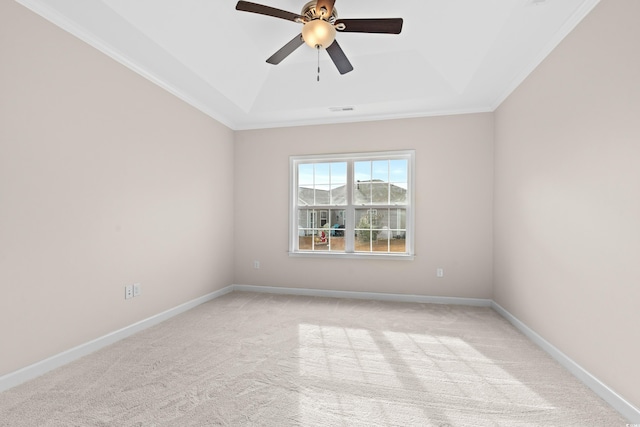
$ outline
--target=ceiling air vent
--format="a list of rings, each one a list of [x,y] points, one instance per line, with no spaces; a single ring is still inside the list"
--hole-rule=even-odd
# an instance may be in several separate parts
[[[355,107],[351,106],[343,106],[341,107],[331,107],[328,109],[332,112],[345,112],[354,111],[355,109]]]

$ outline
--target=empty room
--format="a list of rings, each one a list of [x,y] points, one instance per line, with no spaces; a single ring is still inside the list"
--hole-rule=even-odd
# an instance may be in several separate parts
[[[0,7],[0,426],[640,426],[640,3],[636,0],[488,0],[371,2],[270,0],[258,3],[242,1],[5,0]]]

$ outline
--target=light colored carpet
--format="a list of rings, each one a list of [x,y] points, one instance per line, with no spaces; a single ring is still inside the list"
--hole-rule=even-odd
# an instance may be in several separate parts
[[[627,422],[608,405],[489,308],[351,300],[233,292],[0,395],[0,426],[27,426],[317,426],[623,426]]]

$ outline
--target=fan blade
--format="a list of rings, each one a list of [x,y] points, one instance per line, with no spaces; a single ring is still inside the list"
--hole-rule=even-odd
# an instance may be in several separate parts
[[[269,58],[265,62],[276,65],[278,64],[304,43],[301,33],[299,35],[295,37]]]
[[[321,9],[324,8],[326,9],[326,13],[324,14],[324,18],[325,16],[327,21],[328,20],[332,13],[335,2],[335,0],[317,0],[316,7],[316,12],[319,16],[321,13]]]
[[[292,21],[297,22],[304,22],[305,18],[300,15],[290,12],[268,6],[263,5],[245,1],[238,1],[236,6],[236,10],[261,14],[274,17]]]
[[[336,29],[342,32],[376,33],[394,34],[398,34],[402,31],[403,19],[401,18],[384,18],[382,19],[340,19],[335,22]],[[343,29],[339,28],[344,25]]]
[[[353,70],[353,67],[349,61],[341,48],[335,39],[332,44],[328,47],[326,49],[327,52],[336,66],[340,74],[345,74]]]

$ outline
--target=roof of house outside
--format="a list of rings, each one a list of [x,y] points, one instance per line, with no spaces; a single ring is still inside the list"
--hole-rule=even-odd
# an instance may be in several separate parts
[[[397,185],[379,180],[371,181],[358,181],[354,190],[354,204],[358,205],[381,204],[391,203],[392,204],[406,204],[407,200],[407,190]],[[343,185],[330,190],[304,187],[298,187],[298,203],[301,207],[305,205],[312,206],[325,205],[329,206],[340,205],[346,205],[346,187]]]

